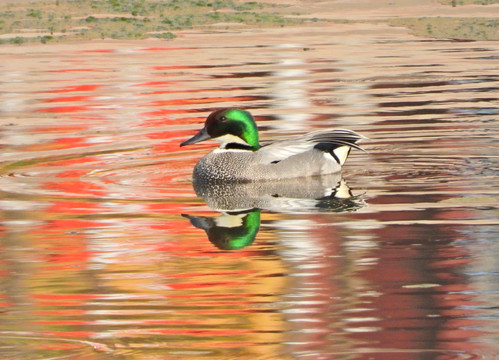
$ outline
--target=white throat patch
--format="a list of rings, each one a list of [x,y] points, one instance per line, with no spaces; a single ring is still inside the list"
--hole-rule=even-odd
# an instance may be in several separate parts
[[[225,213],[221,216],[217,217],[214,219],[217,226],[221,227],[232,228],[239,227],[243,225],[243,221],[245,216],[247,216],[247,214],[246,213],[235,215],[230,215]]]
[[[251,146],[249,144],[239,137],[231,134],[227,134],[213,139],[221,143],[220,148],[225,148],[227,144],[232,143],[237,143],[242,144],[247,146]]]

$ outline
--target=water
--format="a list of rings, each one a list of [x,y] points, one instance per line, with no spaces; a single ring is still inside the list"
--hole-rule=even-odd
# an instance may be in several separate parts
[[[499,352],[498,331],[498,165],[498,43],[425,40],[407,35],[405,30],[370,24],[347,24],[328,27],[289,28],[217,33],[188,32],[175,41],[101,42],[1,48],[0,118],[1,146],[0,351],[3,359],[436,359],[494,359]],[[280,138],[317,129],[336,127],[352,129],[370,138],[362,143],[367,153],[353,151],[341,175],[318,186],[322,190],[339,186],[338,195],[352,193],[353,198],[309,198],[298,192],[305,187],[287,184],[285,189],[225,189],[222,204],[206,201],[213,206],[243,206],[248,199],[262,210],[235,215],[217,213],[195,194],[190,178],[194,163],[215,144],[179,148],[178,144],[196,132],[211,109],[233,106],[249,109],[257,118],[262,138]],[[237,236],[226,232],[228,224],[239,226]]]

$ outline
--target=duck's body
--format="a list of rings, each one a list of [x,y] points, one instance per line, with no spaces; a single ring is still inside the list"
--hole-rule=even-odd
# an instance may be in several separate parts
[[[252,181],[275,180],[335,173],[340,171],[352,147],[360,149],[356,143],[362,136],[350,130],[328,130],[318,131],[303,135],[262,145],[258,141],[258,133],[253,119],[249,113],[243,110],[235,109],[224,109],[213,112],[207,119],[204,128],[193,137],[180,145],[183,146],[211,138],[221,141],[221,146],[205,156],[196,164],[193,174],[194,179],[198,181],[233,181],[237,182]]]
[[[316,148],[317,142],[312,135],[319,136],[352,136],[351,132],[340,131],[334,132],[328,131],[309,134],[271,143],[255,151],[232,148],[218,148],[201,158],[194,168],[193,177],[197,179],[216,179],[224,181],[250,181],[271,180],[328,174],[339,172],[348,154],[350,147],[346,146],[334,149],[336,158],[328,152],[321,151]]]

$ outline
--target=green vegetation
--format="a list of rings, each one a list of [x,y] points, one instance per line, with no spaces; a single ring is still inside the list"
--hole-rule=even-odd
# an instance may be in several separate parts
[[[440,4],[441,3],[445,5],[450,5],[454,7],[458,6],[467,5],[483,5],[498,4],[499,0],[440,0]]]
[[[322,20],[312,16],[308,18],[302,14],[295,12],[291,6],[273,4],[266,2],[235,0],[30,0],[26,1],[4,0],[0,2],[0,44],[20,44],[36,42],[46,43],[64,40],[93,39],[139,39],[151,37],[168,40],[176,37],[175,31],[194,28],[232,28],[236,26],[246,25],[254,27],[284,26],[310,22],[347,22],[340,20]],[[499,40],[498,21],[497,17],[481,18],[424,17],[418,18],[390,18],[382,20],[372,20],[410,28],[415,35],[437,38],[451,38],[467,40]],[[499,0],[439,0],[443,5],[456,6],[498,4]]]
[[[303,19],[287,18],[276,12],[281,6],[253,1],[248,2],[229,0],[40,0],[27,3],[25,8],[14,2],[0,5],[0,34],[12,34],[11,37],[4,36],[0,43],[13,43],[58,41],[62,39],[137,39],[151,37],[171,39],[177,36],[171,31],[206,26],[228,27],[242,24],[254,26],[282,26],[301,23]]]
[[[425,17],[421,18],[401,18],[389,20],[389,23],[394,26],[402,26],[407,27],[412,30],[415,35],[436,38],[444,38],[466,40],[499,40],[499,34],[498,30],[499,23],[499,19],[495,18],[463,18],[441,17]]]

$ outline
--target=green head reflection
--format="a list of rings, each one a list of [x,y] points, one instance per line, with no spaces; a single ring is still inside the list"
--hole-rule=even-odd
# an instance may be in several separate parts
[[[259,230],[260,224],[260,209],[255,209],[248,212],[240,213],[225,213],[216,217],[195,216],[185,215],[195,227],[204,229],[210,241],[218,248],[224,250],[239,250],[252,244]]]

